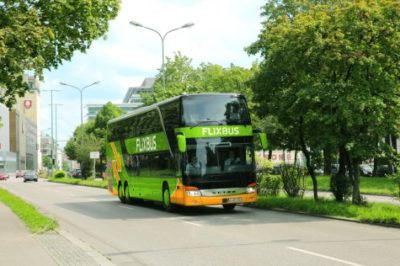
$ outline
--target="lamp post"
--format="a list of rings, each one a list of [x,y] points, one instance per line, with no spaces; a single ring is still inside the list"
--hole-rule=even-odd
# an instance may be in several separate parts
[[[51,89],[49,90],[43,90],[41,91],[46,91],[50,92],[51,97],[50,101],[51,99],[50,107],[51,105],[51,152],[50,152],[52,163],[54,162],[53,154],[54,148],[54,141],[53,128],[54,123],[53,116],[53,92],[57,92],[60,90]]]
[[[63,82],[60,82],[60,85],[71,87],[78,90],[80,92],[80,96],[81,112],[81,127],[83,124],[83,91],[87,88],[100,83],[100,81],[96,81],[90,84],[80,88],[73,85],[68,84]]]
[[[168,31],[163,35],[158,31],[152,28],[145,26],[140,23],[134,21],[130,21],[129,23],[134,26],[144,28],[154,32],[159,36],[161,40],[162,50],[162,62],[161,69],[162,73],[163,87],[165,91],[165,80],[164,61],[164,45],[166,36],[170,33],[177,30],[185,28],[189,28],[195,25],[193,24],[195,23],[187,23],[183,25],[180,27],[174,28]]]

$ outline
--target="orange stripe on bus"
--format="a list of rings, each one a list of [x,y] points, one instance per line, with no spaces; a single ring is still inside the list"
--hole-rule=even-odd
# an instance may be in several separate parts
[[[117,163],[117,168],[118,172],[121,172],[122,169],[121,160],[118,154],[117,150],[115,146],[115,143],[111,143],[111,147],[113,152],[114,157]]]

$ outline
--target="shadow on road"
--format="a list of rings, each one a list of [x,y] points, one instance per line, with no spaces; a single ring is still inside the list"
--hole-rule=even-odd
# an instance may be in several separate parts
[[[221,206],[205,207],[178,207],[174,213],[165,212],[160,205],[152,202],[146,202],[131,204],[123,204],[118,201],[112,200],[105,201],[82,202],[66,203],[59,203],[58,206],[71,211],[97,219],[111,219],[134,220],[140,219],[175,218],[190,222],[199,222],[219,226],[249,224],[295,223],[300,223],[314,221],[320,221],[323,218],[264,210],[255,209],[246,207],[238,207],[232,212],[226,212]]]

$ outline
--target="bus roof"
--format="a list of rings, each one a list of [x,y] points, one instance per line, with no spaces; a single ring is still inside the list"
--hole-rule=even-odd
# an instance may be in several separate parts
[[[179,99],[188,96],[193,96],[214,95],[233,95],[238,96],[242,94],[234,93],[198,93],[196,94],[184,94],[173,97],[151,105],[149,106],[141,107],[121,116],[118,117],[110,120],[107,124],[109,124],[124,120],[130,117],[156,109],[159,106]]]

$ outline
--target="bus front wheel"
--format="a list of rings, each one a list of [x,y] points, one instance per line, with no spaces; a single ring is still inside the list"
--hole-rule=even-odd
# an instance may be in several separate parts
[[[236,205],[234,204],[223,204],[223,207],[225,211],[233,211]]]
[[[169,212],[173,211],[173,206],[170,201],[170,193],[168,185],[167,185],[163,187],[162,196],[162,202],[164,210],[168,211]]]
[[[126,201],[126,199],[124,195],[123,188],[121,184],[119,184],[118,187],[118,193],[119,201],[120,199],[121,203],[125,203]]]

